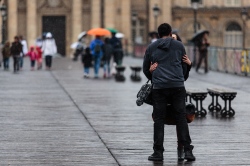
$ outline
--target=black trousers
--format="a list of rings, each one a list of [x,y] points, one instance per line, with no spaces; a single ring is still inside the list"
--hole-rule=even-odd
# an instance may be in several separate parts
[[[122,64],[123,56],[123,52],[121,51],[114,51],[113,55],[114,53],[114,61],[117,65],[121,65]]]
[[[207,51],[200,51],[199,54],[199,58],[198,63],[196,69],[196,71],[198,71],[200,67],[203,60],[204,58],[204,62],[205,68],[204,67],[205,72],[208,72],[208,68],[207,57]]]
[[[186,118],[185,100],[186,92],[185,87],[180,87],[176,88],[158,89],[153,89],[152,92],[153,102],[153,106],[154,128],[154,144],[153,149],[157,151],[164,151],[163,143],[164,141],[164,120],[166,116],[166,113],[167,103],[171,103],[173,106],[175,113],[177,125],[176,124],[177,129],[178,141],[179,142],[184,146],[184,150],[186,150],[190,149],[191,139],[189,134],[189,130]]]
[[[4,69],[9,69],[9,58],[3,58],[3,63]]]
[[[46,55],[45,57],[45,61],[46,67],[49,67],[50,68],[52,64],[52,56],[50,55]]]
[[[14,72],[18,71],[19,69],[19,56],[13,56],[13,64]]]

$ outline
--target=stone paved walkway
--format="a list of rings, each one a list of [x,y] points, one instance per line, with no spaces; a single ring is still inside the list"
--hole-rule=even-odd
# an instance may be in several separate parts
[[[54,60],[53,70],[49,72],[44,70],[40,71],[29,71],[29,63],[26,58],[24,70],[17,74],[0,69],[0,165],[20,166],[18,165],[29,166],[41,165],[52,166],[88,166],[96,165],[105,166],[120,165],[124,166],[181,165],[249,165],[250,144],[249,123],[250,93],[249,78],[214,72],[210,72],[206,75],[196,73],[192,70],[186,84],[186,88],[199,88],[205,90],[209,87],[225,87],[238,91],[237,97],[233,101],[232,106],[237,111],[234,118],[222,118],[214,113],[210,113],[204,118],[197,118],[190,125],[190,133],[195,147],[194,152],[197,159],[195,162],[177,162],[176,149],[176,139],[175,126],[165,126],[165,140],[164,145],[166,150],[164,154],[164,162],[152,162],[147,160],[148,155],[152,154],[153,124],[151,117],[152,107],[144,104],[140,107],[136,106],[135,101],[137,92],[146,79],[141,72],[143,80],[139,83],[132,82],[129,77],[131,73],[129,65],[142,65],[142,59],[134,59],[126,56],[124,63],[127,68],[125,72],[126,78],[125,83],[118,83],[113,79],[83,79],[81,63],[72,61],[66,58],[59,58]],[[209,95],[204,102],[204,106],[207,110],[212,98]]]

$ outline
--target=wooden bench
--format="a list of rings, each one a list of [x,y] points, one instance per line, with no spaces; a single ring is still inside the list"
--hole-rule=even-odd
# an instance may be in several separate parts
[[[186,92],[186,100],[187,102],[189,97],[189,102],[192,103],[192,98],[195,102],[196,109],[195,112],[196,116],[202,116],[202,117],[206,116],[207,113],[206,109],[203,108],[203,103],[202,105],[203,100],[207,97],[207,92],[205,91],[203,91],[199,89],[187,89]]]
[[[236,96],[237,92],[231,90],[215,88],[207,88],[209,95],[213,96],[212,97],[212,101],[210,105],[208,107],[209,111],[211,111],[211,112],[215,110],[216,112],[220,112],[222,117],[228,117],[226,116],[233,117],[235,114],[234,108],[233,110],[231,106],[231,102]],[[224,102],[224,107],[225,108],[221,109],[222,108],[218,101],[218,97],[220,96],[221,98]]]
[[[141,66],[130,66],[130,67],[132,71],[132,73],[130,77],[132,81],[141,81],[140,72],[142,68]]]
[[[115,76],[115,80],[119,82],[121,82],[125,81],[124,72],[126,68],[124,67],[126,66],[117,66],[115,67],[117,72]]]

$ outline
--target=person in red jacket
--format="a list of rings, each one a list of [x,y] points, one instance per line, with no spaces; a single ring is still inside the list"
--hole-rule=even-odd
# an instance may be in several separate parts
[[[38,46],[36,46],[37,58],[37,70],[43,69],[42,68],[42,51],[40,47]]]
[[[33,72],[35,65],[35,63],[38,57],[37,53],[33,45],[32,47],[31,45],[30,50],[27,54],[30,58],[31,64],[31,69]]]

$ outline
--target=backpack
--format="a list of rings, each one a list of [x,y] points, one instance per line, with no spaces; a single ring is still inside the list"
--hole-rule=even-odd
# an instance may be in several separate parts
[[[99,54],[101,51],[101,45],[97,43],[96,42],[94,49],[95,54]]]

